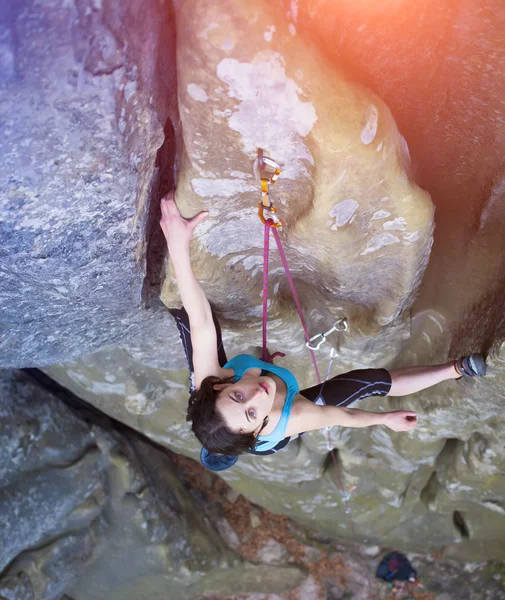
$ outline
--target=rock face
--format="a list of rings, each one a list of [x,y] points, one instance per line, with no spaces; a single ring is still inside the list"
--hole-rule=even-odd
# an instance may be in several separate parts
[[[206,253],[198,267],[203,276],[222,268],[234,275],[209,282],[207,292],[226,318],[257,320],[262,237],[256,214],[259,187],[252,174],[252,161],[260,145],[284,170],[275,192],[286,225],[283,233],[295,279],[307,298],[307,309],[314,312],[314,327],[325,327],[341,315],[349,318],[354,338],[378,333],[411,304],[427,262],[431,244],[432,208],[428,195],[408,180],[408,151],[386,107],[375,95],[345,80],[344,75],[299,38],[293,37],[278,15],[246,8],[246,3],[232,2],[225,9],[216,2],[193,14],[190,2],[179,6],[178,81],[183,136],[179,136],[178,195],[182,211],[193,211],[204,206],[213,214],[198,237]],[[5,309],[2,366],[41,366],[93,351],[149,327],[153,312],[138,309],[160,282],[159,231],[153,232],[156,194],[171,183],[165,167],[173,164],[178,131],[170,11],[154,0],[145,10],[153,18],[142,25],[133,42],[129,25],[136,6],[125,9],[112,0],[100,7],[77,1],[75,13],[59,2],[48,2],[36,18],[12,4],[11,16],[17,41],[10,44],[16,67],[4,84],[5,157],[0,182],[3,193],[3,249],[1,268]],[[301,343],[291,334],[296,317],[292,306],[280,304],[287,292],[278,262],[274,257],[271,315],[285,323],[276,333],[280,344]],[[55,51],[40,53],[36,27],[44,32],[44,43]],[[166,284],[163,297],[168,305],[176,302],[173,286]],[[237,55],[237,40],[246,30],[248,41]],[[148,47],[137,42],[142,33],[150,41]],[[9,302],[21,289],[22,303]],[[236,14],[239,21],[230,24],[230,14]],[[373,281],[379,269],[382,281]]]
[[[3,139],[2,158],[0,169],[2,250],[0,258],[2,321],[0,366],[38,366],[57,362],[67,357],[86,354],[149,325],[150,313],[139,309],[146,275],[145,258],[149,243],[149,198],[158,183],[156,156],[165,139],[163,129],[171,107],[169,98],[158,112],[155,105],[168,88],[175,95],[173,69],[163,64],[173,50],[169,34],[165,42],[148,19],[144,23],[153,39],[146,66],[142,61],[142,51],[128,38],[128,24],[138,6],[122,7],[120,2],[107,2],[107,6],[84,0],[76,3],[48,0],[35,7],[29,3],[7,2],[2,49],[9,66],[2,71],[2,99],[0,106]],[[156,76],[159,92],[151,94],[149,80]],[[163,14],[159,2],[153,1],[151,12]]]
[[[21,373],[1,371],[0,376],[0,409],[2,420],[0,431],[0,597],[21,600],[47,600],[60,598],[65,591],[75,600],[97,600],[101,598],[154,598],[175,597],[189,600],[200,596],[203,590],[213,593],[225,593],[240,573],[247,591],[275,593],[297,584],[303,577],[303,572],[295,566],[262,566],[262,580],[257,577],[258,566],[246,563],[230,551],[178,480],[169,457],[140,436],[126,431],[122,434],[110,431],[110,420],[102,418],[102,425],[91,425],[75,414],[60,400]]]
[[[460,3],[455,7],[449,0],[418,2],[395,6],[382,3],[339,3],[338,9],[329,0],[297,0],[289,16],[303,35],[313,36],[329,59],[345,66],[348,73],[376,91],[390,108],[400,129],[408,141],[417,182],[429,191],[436,208],[435,242],[415,311],[434,310],[442,314],[445,321],[439,335],[454,354],[480,348],[489,349],[504,338],[503,307],[505,295],[503,275],[505,255],[502,242],[505,212],[502,200],[504,195],[504,108],[505,79],[502,68],[505,52],[502,33],[505,16],[503,6],[498,0],[487,0],[484,4]],[[432,354],[438,347],[431,335],[432,343],[427,351]]]
[[[349,498],[348,507],[360,540],[371,544],[379,542],[419,552],[444,547],[446,555],[472,560],[499,558],[504,556],[503,536],[496,533],[504,528],[505,478],[502,465],[503,432],[502,387],[505,376],[502,358],[493,363],[490,377],[482,381],[447,382],[434,389],[401,399],[368,399],[357,404],[361,409],[392,410],[404,407],[416,409],[421,417],[418,427],[408,435],[390,433],[382,428],[352,431],[335,428],[330,432],[330,442],[325,432],[311,433],[289,444],[286,449],[271,457],[241,456],[237,465],[221,474],[236,490],[272,511],[286,514],[327,534],[350,535],[350,524],[343,499]],[[45,370],[83,398],[117,419],[145,432],[158,443],[197,459],[199,449],[184,418],[187,394],[183,388],[187,375],[185,370],[158,370],[129,361],[126,354],[103,352]],[[335,448],[343,482],[342,491],[329,454],[329,448]]]
[[[204,2],[196,13],[192,2],[180,2],[177,13],[178,30],[185,33],[178,38],[179,101],[184,145],[176,199],[186,215],[204,208],[210,210],[210,218],[200,227],[197,271],[207,282],[206,291],[224,316],[251,326],[258,324],[258,300],[262,285],[263,235],[256,208],[261,192],[251,167],[260,147],[282,167],[282,175],[272,190],[274,202],[285,224],[282,233],[290,266],[314,326],[330,328],[336,317],[347,316],[354,340],[364,334],[377,334],[410,306],[430,253],[433,209],[428,195],[408,179],[410,163],[406,142],[398,132],[387,107],[373,93],[348,81],[340,70],[324,59],[314,46],[292,34],[286,21],[265,6],[233,0],[226,2]],[[272,253],[272,284],[275,290],[268,310],[276,325],[273,338],[294,353],[303,339],[297,334],[297,318],[279,259]],[[176,301],[168,281],[162,297],[168,306]],[[253,343],[250,329],[242,343]],[[211,273],[230,273],[229,277],[210,277]]]
[[[199,227],[192,251],[195,270],[223,322],[227,353],[254,352],[260,344],[261,226],[255,213],[260,191],[251,166],[259,146],[282,166],[271,196],[285,224],[281,234],[312,334],[329,329],[337,316],[349,319],[350,332],[328,342],[340,348],[333,374],[357,367],[432,363],[475,350],[491,350],[491,374],[483,381],[450,382],[408,398],[363,401],[359,408],[417,408],[421,423],[411,434],[396,434],[379,428],[363,431],[336,430],[304,436],[271,458],[244,457],[224,476],[238,492],[274,511],[287,514],[329,534],[351,535],[343,498],[350,494],[350,511],[360,539],[419,551],[444,548],[446,555],[471,559],[505,557],[504,399],[502,238],[503,100],[503,39],[498,38],[501,10],[433,4],[429,19],[415,1],[399,16],[386,4],[367,12],[347,3],[291,2],[288,8],[236,0],[176,3],[175,13],[163,3],[77,2],[73,12],[67,3],[44,1],[42,10],[12,8],[1,40],[4,95],[0,108],[6,123],[5,158],[0,169],[2,197],[2,365],[49,365],[45,371],[85,400],[169,448],[196,458],[199,450],[185,422],[187,370],[173,321],[153,300],[159,290],[167,307],[177,305],[177,292],[162,253],[156,221],[158,195],[173,183],[172,168],[177,171],[177,202],[186,216],[207,208],[211,217]],[[302,386],[314,382],[297,317],[276,252],[271,255],[270,347],[289,351],[283,364],[294,371]],[[437,208],[437,231],[430,266],[419,290],[432,245],[433,207],[428,193],[415,184],[412,175],[428,189]],[[328,451],[335,447],[345,487],[341,493]],[[425,55],[430,63],[431,83],[415,70]],[[177,29],[177,95],[175,86],[174,25]],[[412,165],[394,116],[412,151]],[[325,372],[327,353],[320,361]]]
[[[90,558],[96,543],[97,526],[94,521],[104,509],[106,498],[106,468],[104,457],[98,450],[91,428],[79,420],[56,400],[21,375],[11,375],[2,371],[0,383],[1,428],[0,493],[1,517],[0,572],[3,572],[0,587],[2,597],[30,598],[35,597],[56,597],[77,578],[76,566]],[[40,571],[34,566],[38,560],[42,564]]]
[[[363,581],[364,569],[373,574],[380,548],[347,548],[321,537],[314,543],[301,528],[248,503],[213,474],[201,479],[203,468],[176,456],[176,464],[168,454],[132,430],[120,427],[102,414],[91,409],[38,373],[0,372],[0,450],[1,466],[0,597],[15,600],[34,600],[124,598],[137,599],[174,597],[191,600],[206,594],[225,599],[230,592],[249,594],[251,600],[264,593],[280,599],[319,600],[323,591],[369,598],[370,591],[382,586],[368,577]],[[459,564],[419,555],[412,558],[430,592],[446,591],[463,600],[478,598],[505,599],[499,565],[472,564],[463,576]],[[237,555],[226,547],[232,545],[238,550]],[[223,538],[216,531],[227,529]]]

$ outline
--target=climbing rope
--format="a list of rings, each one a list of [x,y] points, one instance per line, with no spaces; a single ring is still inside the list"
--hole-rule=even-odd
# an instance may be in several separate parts
[[[257,171],[261,172],[267,165],[275,170],[272,178],[260,177],[262,185],[262,201],[259,205],[260,218],[264,225],[264,252],[263,269],[262,314],[262,328],[263,340],[262,359],[266,361],[268,356],[267,345],[268,295],[269,255],[269,246],[270,232],[273,232],[283,267],[287,278],[302,326],[307,346],[311,355],[318,383],[322,385],[321,394],[330,375],[333,362],[336,356],[333,351],[330,355],[330,362],[324,383],[321,378],[318,367],[315,353],[326,340],[327,336],[334,331],[348,331],[348,325],[346,319],[339,319],[329,331],[310,337],[299,299],[287,261],[281,239],[277,229],[283,224],[279,219],[275,222],[270,218],[265,218],[263,211],[268,210],[271,214],[275,214],[276,210],[270,198],[269,188],[277,179],[281,172],[279,166],[272,160],[263,156],[263,151],[258,150]],[[328,430],[328,443],[337,475],[346,514],[351,516],[347,506],[347,496],[344,492],[339,467],[331,443],[331,438]],[[353,535],[355,535],[354,526],[350,518],[350,528]],[[320,337],[321,339],[315,347],[310,344]],[[275,353],[270,359],[279,354]]]
[[[338,319],[330,330],[310,337],[301,306],[287,261],[278,229],[283,224],[271,200],[269,187],[275,183],[281,172],[279,166],[271,159],[263,155],[263,151],[259,149],[257,158],[254,165],[254,171],[261,180],[262,200],[258,206],[258,215],[264,226],[263,284],[262,295],[262,360],[272,362],[273,358],[278,355],[285,356],[282,352],[276,352],[269,357],[267,347],[268,293],[269,257],[269,248],[270,234],[271,230],[274,236],[285,273],[294,300],[304,333],[306,345],[310,352],[318,382],[321,386],[321,394],[330,375],[334,360],[337,355],[334,348],[331,349],[329,365],[324,382],[322,380],[319,371],[315,354],[326,341],[327,336],[335,331],[339,332],[348,331],[348,321],[344,318]],[[357,546],[357,537],[348,501],[351,493],[356,486],[354,483],[346,493],[344,490],[341,473],[331,440],[330,428],[327,428],[327,436],[328,448],[331,455],[346,516],[348,520],[352,542]],[[267,166],[275,171],[270,178],[260,176]],[[373,593],[373,588],[368,567],[366,569],[370,592]],[[321,339],[315,347],[311,343],[320,337]]]

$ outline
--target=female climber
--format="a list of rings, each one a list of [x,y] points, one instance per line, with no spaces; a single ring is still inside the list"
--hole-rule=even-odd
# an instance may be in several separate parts
[[[375,412],[347,408],[351,403],[369,396],[403,396],[422,390],[445,380],[485,375],[486,365],[483,355],[476,354],[440,365],[403,368],[390,371],[383,369],[360,369],[339,375],[321,384],[300,391],[296,379],[290,371],[242,353],[227,361],[222,344],[220,328],[207,299],[192,270],[189,251],[190,238],[195,227],[205,219],[208,213],[202,212],[188,220],[181,216],[171,192],[161,200],[162,217],[160,224],[166,239],[184,309],[171,311],[177,322],[191,372],[191,386],[187,420],[192,422],[192,430],[204,447],[213,454],[236,455],[246,452],[263,455],[273,453],[286,446],[292,436],[330,426],[357,427],[384,425],[395,431],[406,431],[416,427],[417,417],[415,412],[407,410]]]

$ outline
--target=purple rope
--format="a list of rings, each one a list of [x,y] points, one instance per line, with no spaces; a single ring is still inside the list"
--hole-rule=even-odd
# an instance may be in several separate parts
[[[264,247],[263,270],[263,280],[262,303],[263,308],[262,327],[263,344],[262,355],[262,360],[267,362],[267,328],[268,306],[268,278],[269,248],[269,237],[272,220],[266,220],[264,228]]]
[[[310,342],[310,338],[308,330],[294,284],[285,255],[279,233],[275,227],[273,231],[279,252],[280,257],[288,280],[298,313],[305,335],[306,342]],[[322,382],[320,376],[314,351],[309,349],[310,350],[318,381],[318,384]]]
[[[264,248],[263,302],[263,360],[266,360],[266,330],[268,290],[268,268],[269,246],[269,235],[272,221],[268,219],[265,223]],[[304,318],[299,299],[297,295],[293,280],[277,228],[272,228],[279,253],[298,313],[304,331],[306,342],[310,341],[308,329]],[[347,502],[344,496],[343,486],[340,469],[333,448],[330,451],[337,478],[350,528],[353,541],[357,544],[356,534],[353,521],[350,514]],[[322,383],[314,351],[310,350],[312,359],[319,384]],[[368,571],[367,572],[370,588],[372,587]],[[328,440],[331,446],[331,440],[328,433]]]

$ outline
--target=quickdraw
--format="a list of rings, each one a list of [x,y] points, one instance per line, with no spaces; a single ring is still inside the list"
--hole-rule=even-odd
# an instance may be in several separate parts
[[[345,317],[337,320],[334,324],[332,328],[325,332],[317,334],[310,339],[305,345],[311,350],[317,350],[327,341],[326,337],[335,331],[340,332],[346,332],[349,328],[348,323]],[[312,346],[311,343],[320,337],[321,339],[316,346]]]
[[[253,165],[254,172],[261,182],[262,194],[262,200],[258,205],[258,215],[264,226],[264,248],[262,300],[263,306],[263,350],[262,359],[267,361],[267,337],[266,332],[268,300],[268,273],[269,251],[270,229],[272,229],[278,248],[280,256],[304,332],[307,346],[310,350],[319,384],[321,380],[314,351],[319,349],[326,341],[327,336],[335,331],[340,332],[348,331],[349,327],[346,317],[338,319],[330,330],[316,335],[310,338],[301,307],[287,262],[280,237],[276,228],[282,227],[282,220],[275,214],[276,210],[270,198],[269,187],[276,182],[281,172],[279,165],[270,158],[265,156],[262,149],[258,149],[258,153]],[[264,176],[267,167],[273,169],[273,175],[269,178]],[[320,337],[321,339],[315,347],[310,344]],[[332,360],[336,357],[332,353]],[[265,212],[271,213],[265,216]]]
[[[262,149],[258,149],[258,155],[254,162],[253,168],[255,173],[261,181],[262,196],[262,200],[258,205],[258,216],[264,225],[270,220],[271,224],[270,226],[275,228],[282,227],[282,220],[276,214],[276,209],[270,199],[269,187],[276,182],[281,172],[279,165],[269,158],[264,156]],[[262,176],[266,172],[266,167],[270,167],[274,171],[270,178]]]

